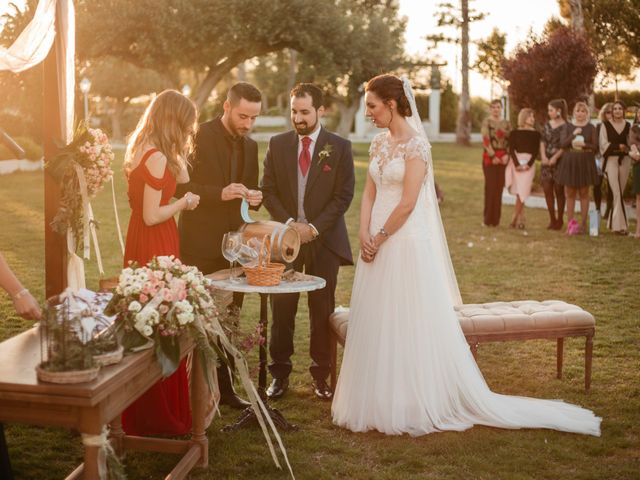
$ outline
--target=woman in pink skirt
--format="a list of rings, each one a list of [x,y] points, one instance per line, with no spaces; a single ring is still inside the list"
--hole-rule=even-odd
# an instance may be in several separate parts
[[[518,128],[510,133],[509,154],[510,160],[507,166],[505,183],[510,193],[516,196],[516,206],[510,227],[524,229],[525,225],[524,214],[524,203],[530,194],[535,174],[535,161],[541,147],[541,135],[534,127],[535,121],[534,111],[529,108],[523,108],[518,114]]]

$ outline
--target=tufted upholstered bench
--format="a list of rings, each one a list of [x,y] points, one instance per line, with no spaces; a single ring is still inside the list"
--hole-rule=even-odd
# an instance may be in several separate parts
[[[487,342],[536,339],[557,339],[557,378],[562,378],[564,337],[586,336],[585,351],[585,391],[590,390],[592,361],[593,339],[595,332],[595,319],[590,313],[577,306],[562,301],[550,300],[541,302],[534,301],[495,302],[482,304],[466,304],[456,307],[457,316],[473,355],[477,358],[478,344]],[[347,334],[349,313],[346,308],[333,313],[330,318],[331,353],[332,357],[331,384],[335,388],[337,376],[337,343],[344,345]]]

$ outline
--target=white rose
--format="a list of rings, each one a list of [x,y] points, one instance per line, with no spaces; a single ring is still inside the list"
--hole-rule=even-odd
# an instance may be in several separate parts
[[[151,324],[158,324],[159,322],[160,316],[158,311],[156,310],[152,310],[149,312],[148,319],[148,323]]]
[[[129,305],[128,310],[132,312],[139,312],[141,309],[142,308],[141,304],[137,301],[132,301]]]
[[[193,322],[194,316],[192,313],[186,312],[182,312],[177,315],[177,318],[180,325],[185,325],[189,323]]]
[[[147,337],[152,335],[153,331],[152,327],[147,325],[143,329],[143,335],[147,336]]]

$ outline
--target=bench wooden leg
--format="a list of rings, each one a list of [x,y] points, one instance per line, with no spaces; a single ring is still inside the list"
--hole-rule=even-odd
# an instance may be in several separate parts
[[[564,337],[557,338],[557,378],[562,380],[563,361],[564,343],[564,339]]]
[[[478,344],[477,342],[473,342],[469,344],[473,356],[475,360],[477,360],[478,354]]]
[[[334,392],[337,384],[337,340],[336,335],[332,332],[330,332],[330,346],[329,344],[330,352],[330,359],[331,363],[330,370],[330,383],[331,387]]]
[[[589,335],[586,337],[585,352],[585,391],[589,392],[591,383],[592,362],[593,344],[593,335]]]

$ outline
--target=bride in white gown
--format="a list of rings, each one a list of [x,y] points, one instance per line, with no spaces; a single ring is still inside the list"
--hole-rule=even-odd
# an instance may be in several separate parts
[[[381,75],[368,82],[366,93],[367,114],[377,127],[387,129],[375,137],[370,147],[370,164],[362,201],[360,222],[361,257],[357,265],[351,300],[349,327],[339,379],[332,406],[333,423],[357,432],[376,430],[388,434],[408,433],[415,436],[443,430],[465,430],[476,424],[504,428],[545,428],[599,436],[601,419],[588,410],[560,401],[501,395],[490,390],[474,360],[458,322],[453,306],[461,301],[444,234],[435,193],[430,147],[415,108],[415,101],[408,82],[391,75]]]

